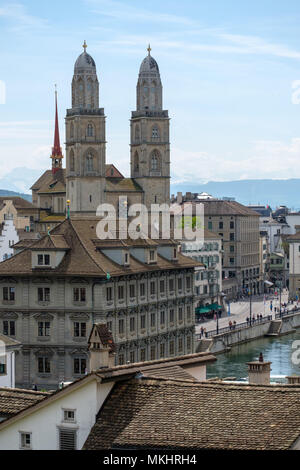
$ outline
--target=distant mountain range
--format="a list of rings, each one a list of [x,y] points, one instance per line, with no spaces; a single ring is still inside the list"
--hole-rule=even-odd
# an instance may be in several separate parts
[[[234,197],[239,202],[245,205],[254,204],[258,204],[269,205],[273,209],[281,205],[285,205],[293,210],[299,210],[300,206],[300,179],[297,178],[285,180],[273,180],[269,179],[259,180],[247,180],[216,182],[213,181],[205,183],[190,183],[184,182],[175,184],[171,184],[171,194],[177,194],[177,192],[188,192],[197,193],[206,192],[218,198],[229,197]]]
[[[271,206],[274,209],[281,205],[285,205],[293,210],[300,210],[300,177],[295,179],[281,180],[264,179],[215,182],[216,181],[193,183],[186,182],[171,184],[171,194],[184,193],[188,192],[197,193],[206,192],[218,198],[229,197],[233,197],[239,202],[245,205],[254,204],[262,204]],[[30,187],[38,178],[43,173],[39,170],[34,170],[26,168],[17,168],[0,180],[0,188],[10,188],[8,189],[0,189],[0,196],[19,196],[31,202],[31,195],[23,192],[30,191]]]
[[[32,202],[32,198],[31,195],[7,190],[0,190],[0,197],[12,197],[17,196],[21,197],[26,200],[30,202]]]

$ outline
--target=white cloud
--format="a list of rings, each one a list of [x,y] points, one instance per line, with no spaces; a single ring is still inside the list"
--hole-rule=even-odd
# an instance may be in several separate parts
[[[300,138],[295,138],[289,143],[274,141],[260,141],[254,142],[248,156],[244,156],[241,160],[225,158],[219,155],[213,155],[203,152],[189,152],[176,148],[173,149],[171,157],[172,183],[189,182],[226,181],[248,179],[262,179],[266,178],[275,179],[286,179],[300,177]]]

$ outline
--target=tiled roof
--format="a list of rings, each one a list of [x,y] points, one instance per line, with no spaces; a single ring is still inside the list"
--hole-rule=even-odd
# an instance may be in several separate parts
[[[130,178],[124,178],[120,179],[116,178],[106,178],[106,191],[109,192],[113,192],[134,191],[143,192],[143,190],[134,179]]]
[[[124,177],[116,167],[112,164],[106,164],[105,167],[106,177],[117,178],[124,178]]]
[[[117,383],[98,415],[97,420],[85,444],[84,449],[96,450],[103,449],[129,448],[164,449],[221,449],[244,450],[280,450],[289,449],[300,435],[300,388],[295,386],[268,386],[238,385],[219,383],[194,383],[149,379],[135,379]]]
[[[46,270],[48,275],[56,274],[75,275],[85,276],[86,275],[106,277],[107,273],[113,276],[127,275],[152,271],[162,271],[187,268],[193,268],[200,265],[195,260],[178,253],[178,261],[170,261],[159,255],[157,257],[157,263],[150,265],[141,262],[132,256],[130,258],[130,267],[125,267],[114,262],[103,253],[95,248],[94,241],[97,238],[96,229],[99,219],[64,219],[66,220],[51,230],[50,240],[53,241],[53,236],[60,235],[64,237],[67,246],[71,247],[58,267],[54,269]],[[11,258],[0,263],[0,275],[7,274],[28,274],[33,273],[31,257],[31,250],[51,248],[52,244],[49,240],[49,236],[47,235],[26,249]],[[133,243],[130,239],[128,243]]]
[[[20,389],[0,388],[0,417],[8,418],[29,407],[43,400],[52,394],[48,392],[38,392]]]
[[[0,205],[3,206],[5,201],[12,201],[14,206],[17,210],[20,209],[36,209],[36,208],[32,203],[21,197],[17,196],[4,196],[0,197]]]
[[[112,334],[110,330],[108,328],[106,323],[98,323],[94,325],[94,326],[90,336],[91,337],[92,334],[94,329],[96,329],[98,335],[103,346],[109,346],[110,348],[110,352],[114,352],[116,349]],[[90,343],[90,338],[89,339],[88,343],[89,341]]]
[[[260,214],[239,203],[235,201],[211,200],[202,200],[198,202],[204,205],[204,216],[213,216],[217,215],[224,216],[228,215],[235,216],[253,216],[260,217]],[[182,211],[186,203],[188,207],[191,203],[194,209],[198,203],[192,202],[182,203]]]
[[[52,170],[46,170],[41,176],[33,185],[30,189],[38,191],[39,190],[43,188],[45,189],[52,183],[56,181],[61,181],[59,182],[65,183],[66,169],[61,169],[54,174],[56,175],[53,175]]]

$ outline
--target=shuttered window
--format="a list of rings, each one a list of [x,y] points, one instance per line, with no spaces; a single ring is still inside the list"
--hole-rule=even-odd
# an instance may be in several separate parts
[[[60,429],[59,432],[59,449],[62,450],[76,450],[77,433],[76,430],[66,429]]]

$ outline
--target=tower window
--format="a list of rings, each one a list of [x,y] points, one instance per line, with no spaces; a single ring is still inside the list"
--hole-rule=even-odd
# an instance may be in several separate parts
[[[154,126],[152,129],[152,140],[156,140],[159,139],[160,135],[159,130],[157,126]]]
[[[154,151],[151,158],[151,169],[152,171],[156,171],[159,170],[159,155],[157,151]]]
[[[73,151],[71,151],[70,156],[70,171],[75,171],[75,160]]]
[[[138,142],[140,141],[140,129],[138,124],[135,128],[135,141]]]
[[[93,156],[90,154],[88,154],[86,158],[86,170],[89,171],[93,171],[94,168],[93,163]]]
[[[88,137],[92,137],[94,134],[94,128],[92,124],[88,124],[87,129],[87,135]]]

